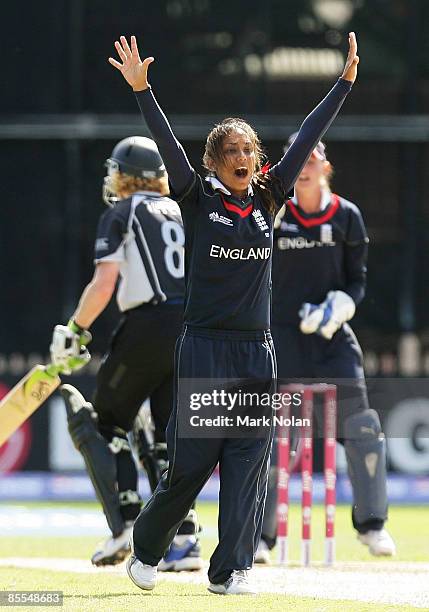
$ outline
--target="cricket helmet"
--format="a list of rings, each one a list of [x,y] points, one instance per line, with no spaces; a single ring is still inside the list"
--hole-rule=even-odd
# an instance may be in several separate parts
[[[146,137],[134,136],[123,139],[117,143],[113,149],[111,156],[106,161],[107,175],[104,179],[103,192],[103,199],[106,204],[112,206],[120,199],[111,191],[111,177],[116,171],[139,178],[146,179],[155,179],[160,178],[166,175],[166,170],[156,144],[152,139]]]

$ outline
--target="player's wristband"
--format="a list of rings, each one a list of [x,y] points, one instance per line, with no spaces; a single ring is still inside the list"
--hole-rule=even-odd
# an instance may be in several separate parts
[[[86,329],[80,326],[75,322],[73,318],[71,318],[68,322],[67,326],[71,329],[73,333],[75,333],[79,335],[81,335],[86,331],[88,331]]]
[[[79,336],[80,344],[84,346],[88,345],[92,340],[92,336],[90,332],[86,329],[80,326],[75,322],[73,318],[71,318],[68,323],[68,328],[75,334]]]

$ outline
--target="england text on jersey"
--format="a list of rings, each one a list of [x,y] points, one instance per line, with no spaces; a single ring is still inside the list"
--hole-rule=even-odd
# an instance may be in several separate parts
[[[271,248],[269,247],[244,249],[232,248],[225,248],[219,245],[212,244],[210,250],[210,256],[222,259],[238,259],[242,260],[257,259],[265,260],[269,258],[271,253]]]

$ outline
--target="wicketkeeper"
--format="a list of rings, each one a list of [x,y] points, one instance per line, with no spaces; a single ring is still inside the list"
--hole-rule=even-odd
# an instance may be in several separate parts
[[[352,520],[359,540],[376,556],[395,554],[395,544],[383,524],[387,519],[386,469],[386,445],[377,412],[369,406],[360,346],[349,323],[365,293],[368,240],[366,229],[358,206],[331,192],[329,183],[332,167],[326,156],[325,145],[320,141],[295,183],[295,196],[287,201],[277,216],[275,227],[273,262],[273,321],[272,330],[277,356],[279,381],[334,382],[338,387],[339,438],[344,445],[353,493]],[[255,560],[263,563],[269,561],[269,551],[275,544],[277,530],[276,509],[276,469],[274,452],[271,468],[261,541]]]

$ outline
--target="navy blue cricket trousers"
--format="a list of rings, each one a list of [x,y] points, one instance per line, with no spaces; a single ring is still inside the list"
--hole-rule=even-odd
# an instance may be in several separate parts
[[[227,580],[234,569],[250,569],[260,537],[274,427],[263,428],[259,437],[221,437],[199,438],[178,436],[178,424],[182,412],[189,409],[181,399],[181,386],[191,379],[230,380],[237,379],[257,380],[259,393],[271,393],[275,390],[276,368],[275,355],[270,333],[266,331],[240,331],[214,330],[186,325],[176,344],[175,368],[176,386],[174,407],[167,429],[169,468],[162,477],[154,494],[142,510],[134,526],[133,538],[135,555],[144,563],[156,565],[164,555],[197,496],[219,462],[220,479],[218,531],[219,542],[211,558],[208,575],[211,583],[221,583]]]

